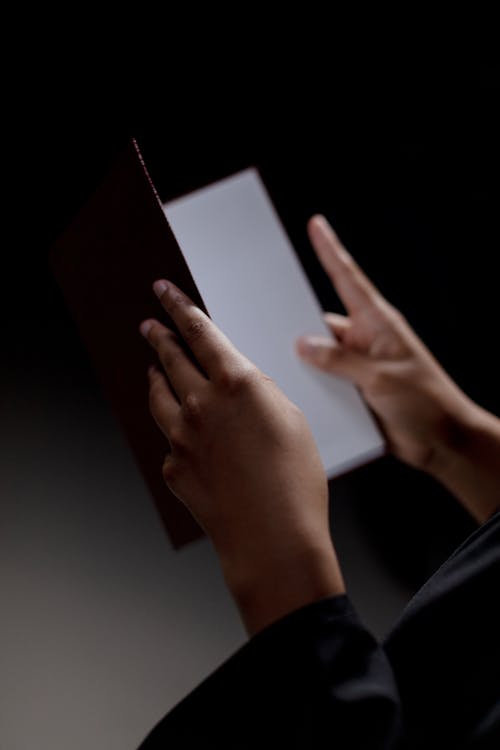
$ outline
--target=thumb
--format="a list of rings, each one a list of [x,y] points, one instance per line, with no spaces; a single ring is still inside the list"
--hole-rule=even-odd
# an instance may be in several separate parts
[[[339,343],[327,338],[316,336],[303,336],[296,340],[297,353],[304,361],[320,370],[345,377],[358,385],[362,385],[367,375],[368,363],[367,359],[364,355],[346,348]]]

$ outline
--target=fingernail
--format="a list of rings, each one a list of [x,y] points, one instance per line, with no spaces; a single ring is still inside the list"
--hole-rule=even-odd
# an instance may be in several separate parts
[[[167,290],[169,286],[167,282],[168,281],[162,280],[156,280],[153,285],[153,289],[156,295],[160,298],[162,297],[162,296]]]
[[[144,321],[140,324],[139,329],[140,333],[145,337],[147,337],[150,330],[153,324],[151,320],[148,320]]]

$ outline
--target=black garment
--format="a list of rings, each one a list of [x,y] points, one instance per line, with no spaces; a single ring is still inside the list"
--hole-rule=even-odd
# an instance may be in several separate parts
[[[499,511],[458,549],[413,598],[382,646],[363,627],[346,595],[321,600],[297,610],[255,636],[176,707],[156,726],[139,750],[162,748],[322,748],[362,750],[413,748],[439,748],[443,750],[462,748],[500,748],[500,515]]]

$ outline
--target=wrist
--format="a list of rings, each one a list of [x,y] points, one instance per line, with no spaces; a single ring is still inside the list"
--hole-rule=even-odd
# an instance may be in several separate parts
[[[444,400],[440,406],[439,417],[432,447],[432,459],[427,468],[428,473],[441,482],[446,481],[453,473],[462,456],[467,454],[474,435],[474,425],[477,420],[476,411],[478,407],[464,395],[460,394],[451,399]]]
[[[345,593],[345,586],[333,545],[328,534],[322,534],[321,538],[317,537],[293,542],[289,539],[282,544],[283,540],[275,541],[272,546],[263,545],[260,539],[253,556],[244,560],[219,555],[225,579],[238,607],[248,633],[253,635],[268,625],[300,607],[326,597]]]
[[[498,469],[500,458],[500,420],[480,407],[465,396],[443,411],[442,427],[440,438],[437,442],[430,473],[459,499],[470,513],[481,523],[491,516],[500,505],[500,474]]]

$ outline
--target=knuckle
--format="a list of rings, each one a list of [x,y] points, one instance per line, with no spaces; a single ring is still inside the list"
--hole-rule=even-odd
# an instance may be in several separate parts
[[[165,295],[165,297],[168,297],[166,305],[167,311],[174,312],[185,303],[185,299],[183,294],[179,291],[174,291],[169,295]]]
[[[402,312],[394,305],[381,296],[377,301],[375,306],[381,317],[386,320],[387,324],[392,328],[401,326],[402,325],[407,325],[406,319]]]
[[[187,422],[199,422],[201,415],[201,405],[200,400],[197,394],[193,393],[188,393],[185,398],[182,407],[182,411],[183,415]]]
[[[185,335],[185,339],[188,343],[192,343],[199,339],[205,332],[206,328],[206,323],[202,320],[198,319],[190,321],[186,328]]]
[[[164,479],[167,484],[172,483],[177,478],[179,471],[178,463],[172,454],[167,454],[163,462],[162,469],[162,474]]]
[[[399,310],[395,307],[392,307],[392,311],[393,330],[400,335],[403,336],[407,335],[408,331],[411,330],[411,326],[406,316]]]
[[[380,304],[384,306],[386,311],[389,316],[396,320],[400,320],[404,319],[402,312],[393,304],[386,300],[382,300],[384,301]]]
[[[229,395],[237,395],[246,390],[252,385],[255,379],[255,374],[252,368],[242,367],[244,368],[226,368],[222,370],[219,376],[219,385],[222,390]]]

